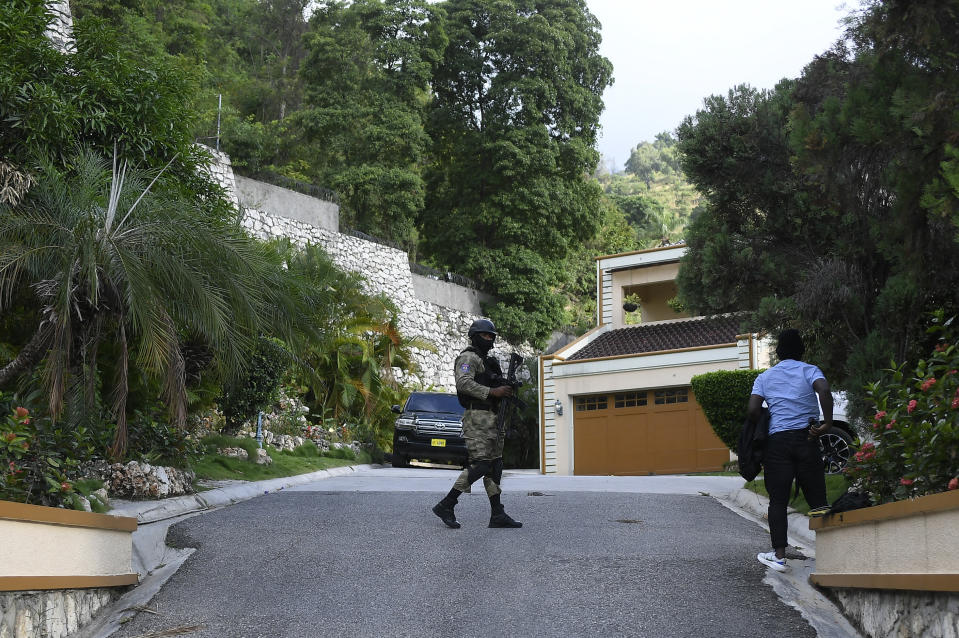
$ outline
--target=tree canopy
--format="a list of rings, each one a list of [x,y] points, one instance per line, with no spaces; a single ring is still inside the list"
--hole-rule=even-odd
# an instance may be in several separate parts
[[[587,177],[598,161],[595,145],[604,88],[611,83],[611,63],[599,54],[599,24],[581,0],[514,1],[450,0],[439,5],[446,11],[449,43],[432,81],[433,95],[427,130],[433,141],[432,161],[427,172],[427,200],[422,223],[425,250],[437,263],[480,280],[499,296],[501,303],[487,311],[502,330],[512,337],[544,343],[564,308],[558,291],[559,271],[572,246],[596,234],[600,189]]]
[[[726,96],[713,96],[678,128],[684,170],[706,199],[687,232],[689,248],[680,270],[680,294],[689,307],[704,314],[751,308],[758,325],[773,331],[788,325],[802,329],[811,340],[809,355],[839,384],[857,392],[894,358],[900,361],[919,356],[925,347],[925,313],[940,307],[953,314],[959,309],[955,292],[959,287],[959,176],[956,146],[959,124],[956,118],[959,80],[959,13],[952,2],[870,1],[851,23],[846,40],[812,61],[796,81],[785,81],[769,92],[738,86]]]
[[[474,278],[500,302],[487,310],[512,340],[541,342],[568,317],[562,289],[567,272],[567,257],[597,236],[601,189],[589,177],[598,160],[595,147],[603,90],[612,82],[610,63],[598,53],[600,25],[582,0],[448,0],[325,0],[311,4],[301,0],[177,0],[173,6],[153,0],[75,0],[80,18],[102,17],[117,25],[137,49],[166,63],[198,70],[200,116],[194,127],[198,138],[211,136],[219,94],[224,95],[219,141],[239,172],[265,177],[268,172],[335,190],[343,225],[397,243],[415,259]]]
[[[303,109],[294,117],[294,126],[299,126],[312,151],[308,158],[312,177],[336,190],[345,209],[345,221],[371,234],[399,242],[409,250],[414,248],[418,217],[424,206],[425,186],[421,172],[430,146],[423,122],[432,72],[446,43],[440,13],[424,0],[363,0],[349,4],[336,2],[319,7],[311,19],[306,44],[308,52],[301,71],[305,100]]]
[[[5,3],[0,11],[0,142],[0,157],[19,165],[29,157],[56,156],[62,160],[74,154],[81,142],[111,154],[115,143],[122,155],[139,163],[160,168],[176,155],[174,170],[185,180],[194,173],[201,154],[192,148],[196,112],[191,97],[199,79],[192,69],[166,56],[146,64],[101,20],[78,21],[75,25],[76,53],[66,53],[56,48],[45,35],[48,18],[44,4],[17,0]]]

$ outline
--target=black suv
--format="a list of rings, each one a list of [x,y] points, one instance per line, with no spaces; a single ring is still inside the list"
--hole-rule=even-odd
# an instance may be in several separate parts
[[[455,394],[432,392],[412,392],[402,409],[397,405],[392,406],[392,410],[400,415],[395,421],[392,460],[393,467],[408,467],[410,459],[451,462],[465,466],[467,459],[467,449],[462,434],[462,420],[464,411]]]

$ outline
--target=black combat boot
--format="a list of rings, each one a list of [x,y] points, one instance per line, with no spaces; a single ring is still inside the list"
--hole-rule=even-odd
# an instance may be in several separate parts
[[[491,513],[491,517],[488,527],[493,528],[522,528],[522,523],[514,520],[508,515],[506,514],[502,505],[497,506],[499,507],[494,507]]]
[[[457,529],[461,527],[460,523],[455,519],[454,508],[456,501],[450,501],[447,496],[432,508],[433,513],[437,515],[443,522],[447,526],[454,529]]]

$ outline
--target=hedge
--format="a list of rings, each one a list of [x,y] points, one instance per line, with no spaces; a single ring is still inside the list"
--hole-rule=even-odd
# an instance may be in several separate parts
[[[691,385],[696,398],[712,428],[720,439],[732,450],[736,449],[741,429],[746,416],[748,402],[754,381],[763,370],[737,370],[712,372],[694,376],[691,380]]]

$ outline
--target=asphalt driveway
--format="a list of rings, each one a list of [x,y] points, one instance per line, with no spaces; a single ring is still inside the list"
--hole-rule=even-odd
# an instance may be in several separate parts
[[[721,480],[698,484],[695,477],[624,479],[589,477],[580,483],[560,477],[514,474],[504,478],[506,511],[525,524],[520,530],[486,528],[489,504],[481,491],[463,497],[456,511],[463,529],[449,530],[428,509],[450,487],[455,471],[385,468],[348,477],[336,477],[264,496],[182,521],[169,529],[169,543],[197,549],[150,603],[156,613],[141,612],[113,635],[128,638],[177,629],[196,637],[429,636],[537,636],[816,637],[817,633],[796,609],[780,600],[754,555],[769,543],[765,530],[704,494],[728,489]]]

